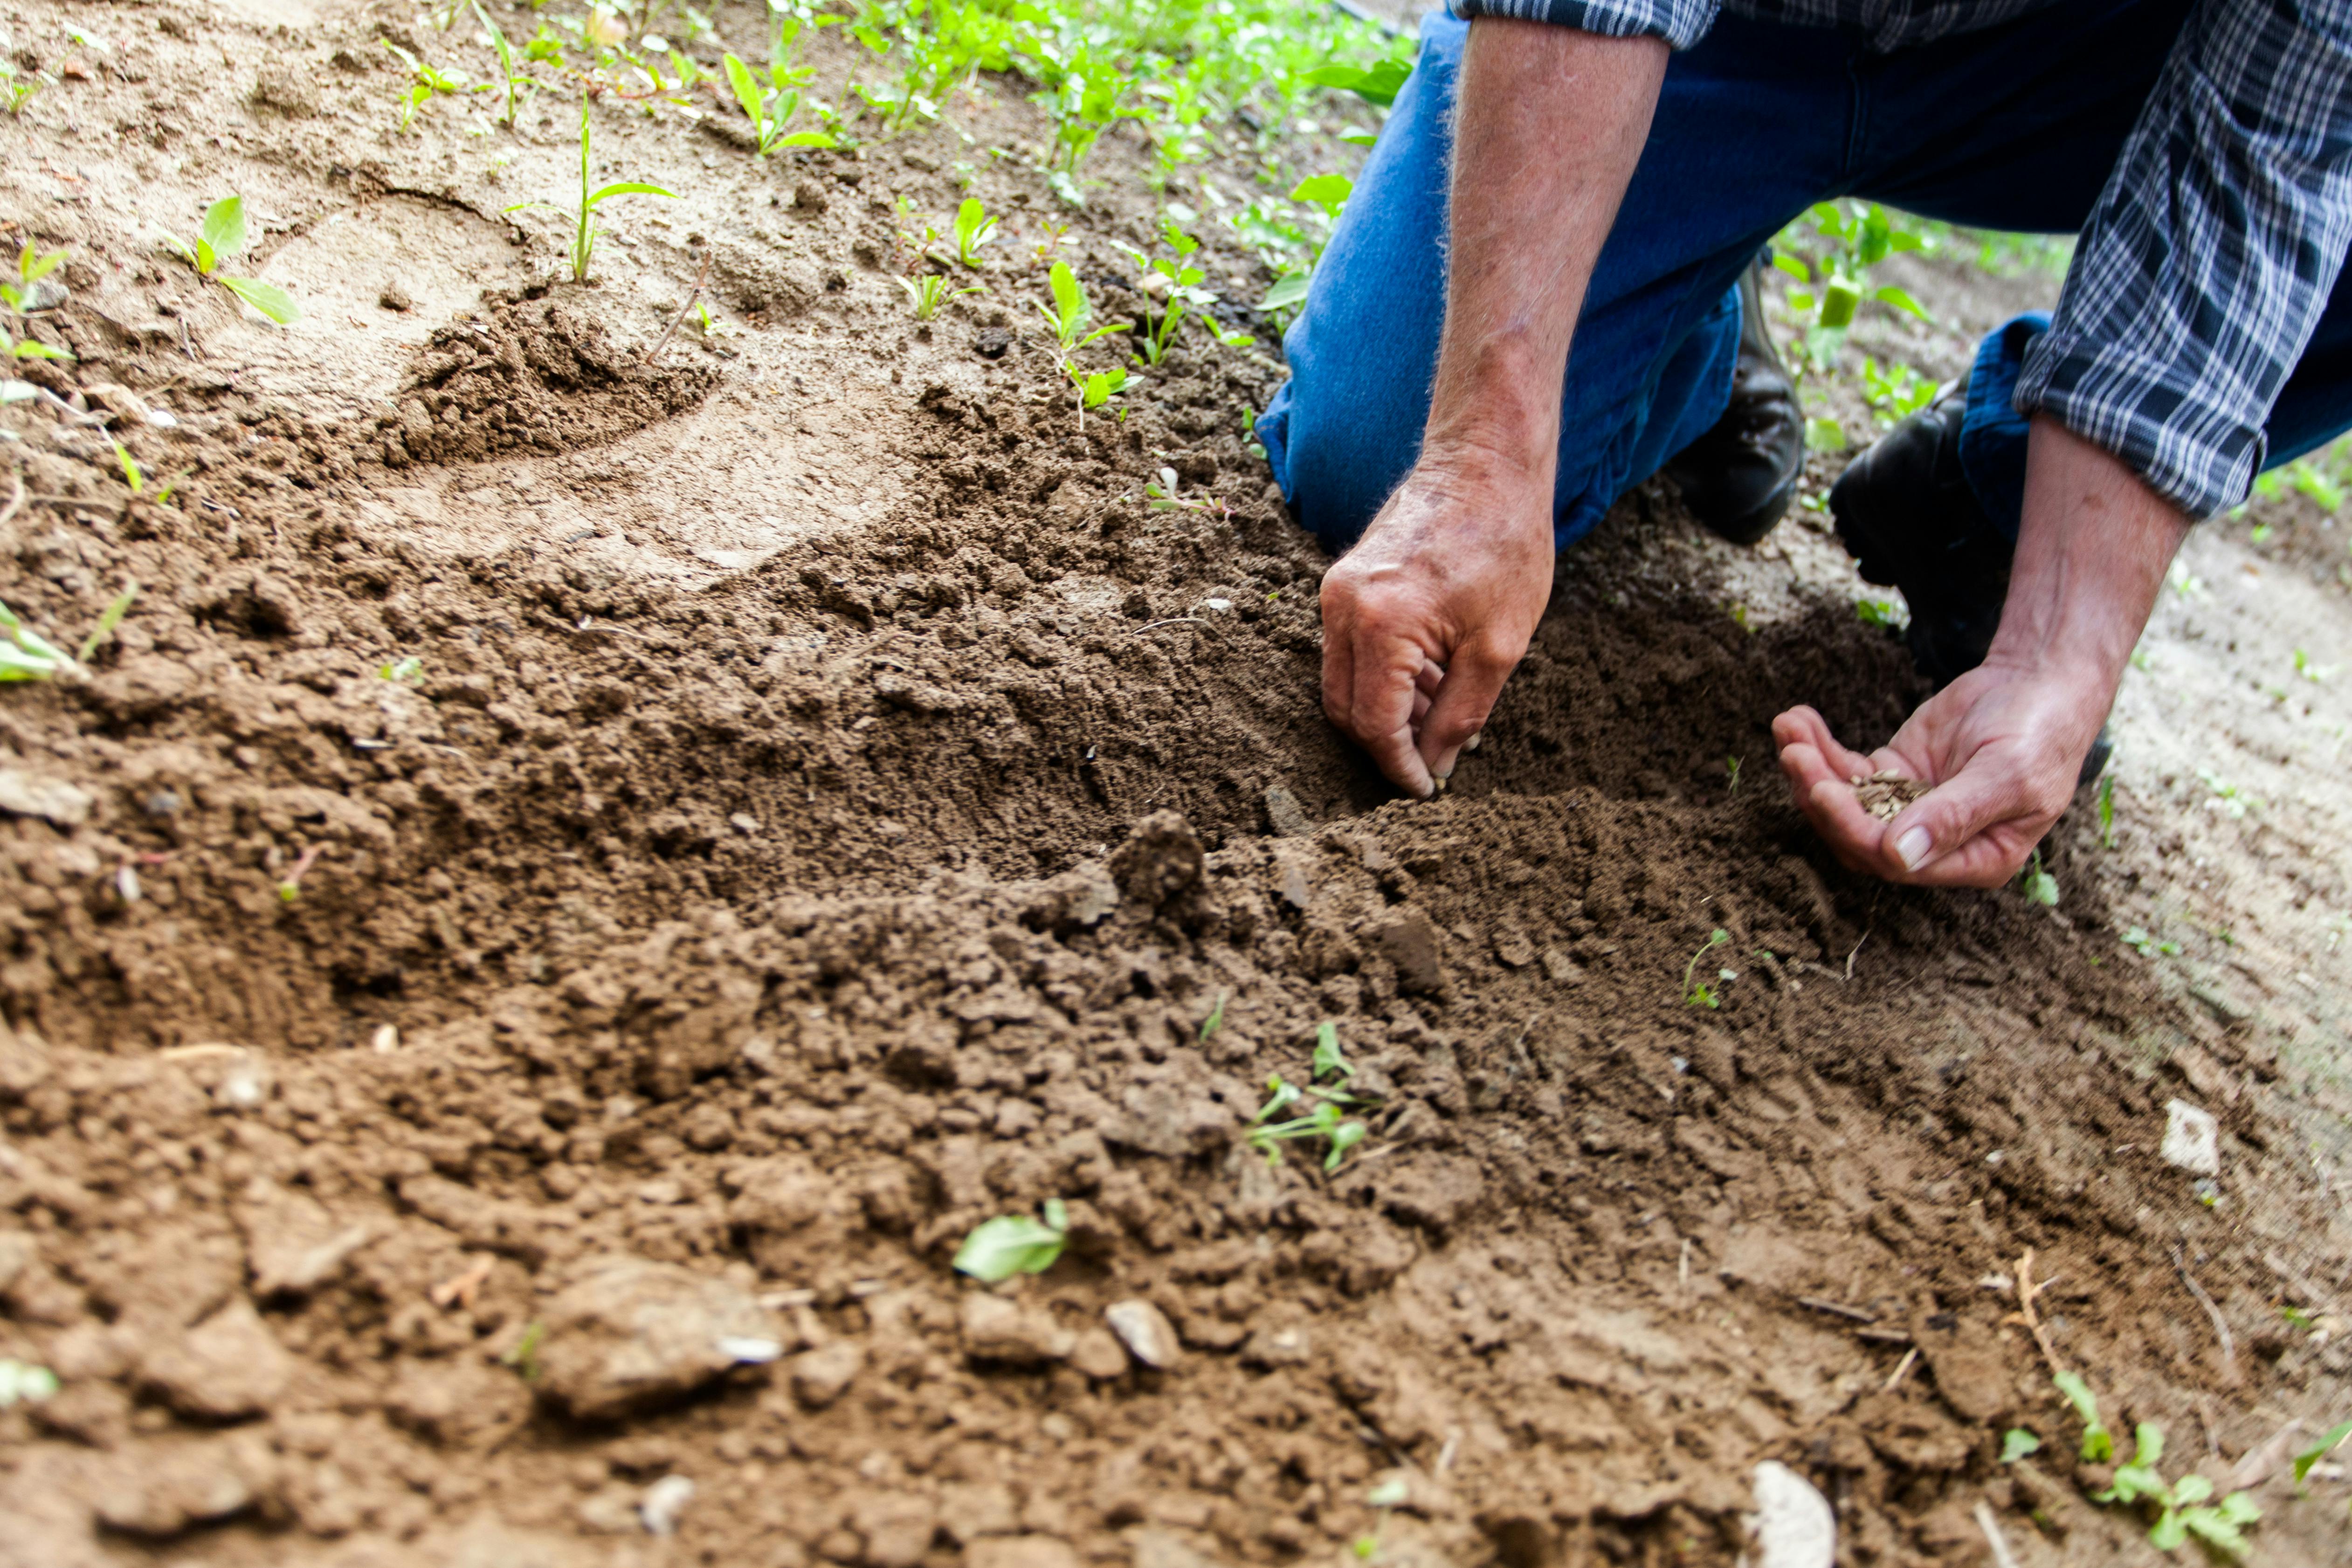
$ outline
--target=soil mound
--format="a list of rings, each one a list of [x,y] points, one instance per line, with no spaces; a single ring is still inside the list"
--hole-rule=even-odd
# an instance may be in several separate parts
[[[435,331],[393,410],[378,416],[374,455],[387,467],[479,462],[520,449],[553,454],[602,445],[698,405],[718,382],[716,371],[701,363],[648,364],[641,351],[616,348],[602,322],[543,291],[529,291],[514,299],[486,299],[484,312]]]

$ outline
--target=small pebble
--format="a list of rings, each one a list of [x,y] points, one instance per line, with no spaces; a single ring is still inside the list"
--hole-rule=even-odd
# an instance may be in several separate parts
[[[696,1493],[695,1482],[683,1476],[669,1474],[648,1488],[639,1507],[639,1514],[646,1531],[656,1536],[668,1536],[676,1533],[679,1514]]]

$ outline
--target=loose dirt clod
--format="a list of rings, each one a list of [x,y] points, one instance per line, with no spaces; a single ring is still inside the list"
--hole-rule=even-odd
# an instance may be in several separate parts
[[[611,1419],[663,1405],[710,1383],[747,1359],[734,1342],[774,1342],[778,1324],[746,1291],[672,1264],[623,1256],[592,1264],[580,1279],[549,1301],[541,1319],[544,1331],[536,1349],[539,1390],[547,1399],[582,1419]]]

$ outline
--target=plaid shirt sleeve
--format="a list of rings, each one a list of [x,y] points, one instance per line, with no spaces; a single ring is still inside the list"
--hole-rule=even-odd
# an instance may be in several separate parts
[[[2116,455],[2191,518],[2203,518],[2243,500],[2264,458],[2267,416],[2316,325],[2352,241],[2352,0],[2202,0],[2192,13],[2083,233],[2051,327],[2029,352],[2015,397],[2020,413],[2046,412],[2073,432]]]
[[[1596,35],[1613,37],[1657,37],[1677,50],[1695,45],[1714,25],[1720,0],[1451,0],[1451,9],[1457,17],[1498,16],[1547,22]]]

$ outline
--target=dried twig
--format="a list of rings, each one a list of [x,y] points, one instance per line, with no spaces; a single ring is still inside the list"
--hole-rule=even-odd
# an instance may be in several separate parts
[[[2036,1286],[2032,1278],[2033,1249],[2028,1247],[2022,1254],[2016,1268],[2016,1288],[2021,1310],[2007,1317],[2004,1321],[2020,1323],[2029,1331],[2053,1376],[2066,1371],[2035,1310],[2035,1301],[2049,1287],[2050,1281]]]
[[[1811,1310],[1849,1319],[1865,1324],[1876,1323],[1878,1315],[1862,1308],[1816,1298],[1801,1297],[1797,1299],[1800,1305]]]
[[[1906,1351],[1895,1368],[1883,1386],[1883,1392],[1892,1392],[1901,1384],[1917,1360],[1919,1352],[1917,1345],[1914,1344]]]
[[[1155,621],[1135,628],[1132,635],[1137,635],[1164,626],[1181,624],[1207,624],[1202,617],[1185,616]]]
[[[705,248],[696,281],[687,299],[664,331],[644,357],[649,365],[656,359],[679,325],[704,292],[711,262],[711,252]]]
[[[1996,1568],[2019,1568],[2019,1564],[1998,1524],[1992,1510],[1987,1501],[1980,1500],[1975,1504],[1972,1516],[1985,1537]]]
[[[430,1288],[427,1294],[433,1304],[446,1310],[456,1305],[471,1309],[481,1287],[488,1281],[494,1266],[494,1258],[485,1256],[460,1273]]]
[[[2225,1382],[2234,1384],[2239,1377],[2235,1356],[2234,1337],[2214,1300],[2189,1273],[2181,1249],[2176,1245],[2169,1248],[2172,1262],[2182,1283],[2206,1313],[2217,1336],[2221,1351],[2222,1373]]]

